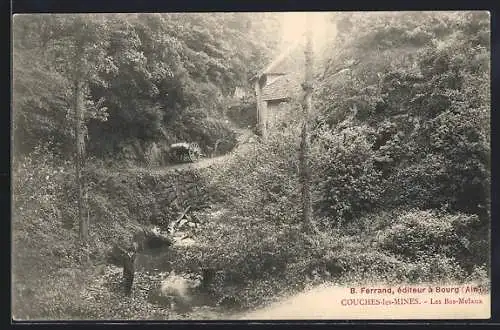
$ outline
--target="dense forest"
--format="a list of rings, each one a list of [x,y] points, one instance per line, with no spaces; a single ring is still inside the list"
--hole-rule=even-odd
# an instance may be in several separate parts
[[[224,97],[230,95],[236,86],[247,87],[249,77],[268,62],[279,40],[269,40],[279,28],[279,22],[272,14],[260,13],[251,17],[242,13],[220,14],[173,14],[83,15],[79,16],[53,15],[17,15],[13,23],[14,45],[14,67],[15,135],[24,137],[16,141],[15,150],[25,153],[42,144],[49,145],[52,151],[62,156],[71,155],[73,127],[68,125],[75,81],[82,80],[82,92],[85,104],[89,153],[99,158],[120,157],[142,162],[151,143],[169,142],[188,137],[206,146],[212,146],[215,139],[229,135],[223,123],[218,121],[224,113]]]
[[[281,13],[16,15],[13,20],[13,317],[20,319],[170,319],[222,318],[229,311],[242,311],[325,282],[345,285],[373,280],[385,283],[468,282],[490,285],[490,18],[487,12],[345,12],[326,14],[325,29],[335,30],[315,54],[313,104],[310,116],[310,159],[313,231],[304,231],[302,220],[300,156],[302,112],[299,95],[283,106],[289,115],[263,139],[255,134],[255,102],[250,79],[283,50]],[[168,152],[170,144],[183,141],[196,142],[211,161],[207,166],[173,168]],[[132,291],[124,295],[121,288],[124,251],[137,244]],[[165,293],[172,273],[183,274],[187,293]],[[172,227],[185,221],[190,229],[183,229],[196,244],[176,244]],[[234,101],[235,88],[248,91],[249,99]],[[86,218],[88,234],[82,237],[81,216]],[[246,128],[247,140],[241,139],[242,126]],[[79,206],[85,198],[85,213]]]

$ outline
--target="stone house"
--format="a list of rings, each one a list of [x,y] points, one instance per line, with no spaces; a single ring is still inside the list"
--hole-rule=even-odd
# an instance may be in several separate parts
[[[267,67],[252,78],[257,106],[257,123],[259,134],[265,137],[267,129],[279,124],[286,114],[283,110],[283,103],[287,103],[294,99],[300,97],[302,90],[301,84],[303,80],[304,62],[304,46],[300,43],[296,43],[287,48],[267,66]]]

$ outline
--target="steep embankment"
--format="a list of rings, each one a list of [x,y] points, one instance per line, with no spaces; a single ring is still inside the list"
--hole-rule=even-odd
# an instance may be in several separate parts
[[[15,285],[13,296],[14,316],[20,319],[88,318],[101,317],[107,318],[119,315],[123,301],[122,293],[115,291],[113,300],[107,301],[112,307],[106,315],[95,314],[101,308],[96,305],[88,305],[84,298],[84,294],[88,288],[95,287],[95,280],[114,270],[107,265],[107,253],[115,242],[124,246],[130,243],[133,235],[139,228],[157,226],[165,230],[189,205],[189,215],[195,217],[197,213],[212,204],[202,169],[189,169],[181,171],[170,171],[160,174],[142,172],[99,170],[90,167],[88,172],[89,192],[88,197],[90,224],[89,251],[90,263],[81,264],[79,260],[78,234],[76,212],[76,193],[70,169],[61,168],[61,172],[50,170],[50,176],[42,171],[26,170],[29,174],[18,173],[18,181],[24,178],[26,182],[16,182],[23,189],[15,197],[13,220],[13,274]],[[141,258],[138,271],[148,267],[158,268],[164,255],[159,254],[154,258]],[[30,189],[30,182],[45,181],[52,190]],[[124,317],[141,318],[148,317],[146,302],[141,302],[143,312]],[[121,274],[115,273],[114,280],[121,281]],[[101,287],[105,298],[107,289]],[[151,287],[157,283],[151,282]],[[137,305],[137,301],[130,304]]]
[[[258,139],[250,129],[237,129],[237,144],[231,153],[211,158],[204,158],[192,163],[182,163],[158,167],[136,167],[120,168],[115,170],[97,166],[90,167],[88,180],[91,188],[89,194],[91,204],[89,208],[93,211],[96,223],[109,218],[116,218],[118,214],[123,214],[125,219],[130,220],[146,225],[168,226],[169,221],[179,215],[189,205],[192,212],[211,206],[215,201],[207,190],[210,183],[210,169],[224,163],[236,154],[245,152]]]
[[[137,259],[137,285],[132,298],[124,298],[120,291],[114,291],[112,283],[121,281],[121,269],[108,264],[107,253],[115,243],[125,246],[130,243],[135,232],[140,228],[157,227],[166,232],[169,225],[188,209],[186,216],[198,225],[210,220],[210,214],[217,205],[210,186],[210,174],[212,167],[227,160],[232,154],[202,160],[198,163],[176,165],[171,167],[115,169],[89,164],[87,174],[89,189],[88,198],[90,225],[89,249],[90,263],[82,265],[79,259],[77,208],[77,192],[74,181],[74,173],[70,163],[58,163],[42,150],[21,163],[25,165],[16,169],[14,184],[13,245],[13,272],[15,287],[13,292],[14,314],[18,319],[91,318],[173,318],[160,307],[153,308],[142,293],[150,291],[159,283],[159,273],[173,269],[186,272],[195,271],[199,265],[190,265],[183,256],[185,252],[181,243],[178,250],[149,252],[141,254]],[[250,133],[240,135],[243,139],[235,152],[245,144]],[[127,312],[127,304],[132,304],[139,309],[131,314]]]

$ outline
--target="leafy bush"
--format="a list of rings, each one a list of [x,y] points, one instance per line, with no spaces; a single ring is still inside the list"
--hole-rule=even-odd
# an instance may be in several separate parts
[[[368,214],[338,229],[323,229],[321,233],[314,236],[307,268],[303,262],[300,266],[310,274],[312,268],[320,276],[319,280],[327,280],[342,284],[369,281],[387,283],[463,282],[469,281],[473,278],[480,282],[487,278],[482,265],[488,264],[480,254],[474,254],[471,248],[472,236],[468,230],[477,220],[477,216],[428,211],[413,211],[395,210],[391,212],[383,212]]]
[[[201,246],[189,255],[194,259],[189,263],[200,265],[205,268],[215,269],[216,278],[211,286],[210,294],[214,300],[222,303],[223,300],[237,298],[233,303],[241,307],[253,306],[271,297],[280,290],[294,288],[296,284],[301,283],[307,268],[302,269],[290,267],[296,263],[311,259],[310,250],[304,248],[303,240],[297,235],[298,231],[296,227],[266,220],[247,217],[241,217],[234,214],[227,214],[208,224],[202,235],[198,238]]]
[[[260,217],[278,222],[293,223],[298,215],[298,202],[297,149],[296,138],[294,134],[285,132],[269,136],[267,142],[247,146],[225,162],[212,169],[206,174],[210,179],[210,192],[213,199],[222,203],[227,207],[235,211],[237,215]]]
[[[478,214],[486,223],[490,200],[488,191],[490,171],[489,125],[490,91],[488,55],[491,43],[487,40],[489,20],[485,12],[475,13],[428,13],[416,15],[412,13],[382,13],[342,14],[338,25],[344,28],[337,36],[337,49],[343,50],[330,54],[331,58],[326,67],[324,77],[319,81],[317,102],[319,120],[334,131],[346,117],[352,117],[356,126],[369,125],[373,131],[374,166],[385,180],[379,183],[385,191],[381,199],[385,208],[401,207],[438,208],[446,205],[453,211]],[[336,75],[336,71],[347,63],[355,63],[346,74]]]
[[[312,149],[312,153],[314,180],[313,184],[318,196],[315,207],[320,215],[329,215],[329,218],[333,219],[336,225],[340,225],[344,220],[350,220],[364,212],[372,210],[378,204],[382,192],[381,179],[381,174],[376,167],[374,154],[371,148],[370,137],[370,131],[367,127],[355,126],[335,131],[324,129],[316,133],[316,140]]]
[[[73,235],[66,233],[67,229],[72,229],[76,222],[76,201],[72,192],[74,187],[70,183],[74,180],[73,172],[67,161],[61,160],[50,152],[50,146],[40,146],[27,156],[14,156],[13,173],[13,233],[15,253],[20,252],[18,256],[22,259],[22,251],[37,247],[33,250],[44,256],[50,256],[54,254],[71,258],[70,251],[73,247],[72,241]]]
[[[480,263],[486,261],[479,253],[471,249],[471,244],[474,237],[470,229],[474,227],[479,221],[477,216],[473,215],[438,213],[434,211],[420,211],[416,210],[399,214],[394,218],[394,222],[389,227],[381,236],[379,236],[381,247],[395,254],[399,254],[408,260],[426,259],[434,255],[442,255],[455,258],[465,268],[470,270],[471,264],[471,258]],[[486,242],[486,236],[482,238]]]
[[[475,265],[472,271],[467,279],[467,282],[472,283],[474,283],[486,289],[490,289],[491,285],[490,274],[490,268],[485,265],[478,265],[480,266]]]

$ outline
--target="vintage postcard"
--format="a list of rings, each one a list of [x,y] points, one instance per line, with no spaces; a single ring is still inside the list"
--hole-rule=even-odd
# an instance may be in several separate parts
[[[18,14],[12,15],[12,159],[12,317],[14,321],[67,320],[386,320],[489,319],[491,315],[490,288],[490,192],[491,170],[490,127],[490,14],[486,11],[414,11],[360,12],[269,12]]]

